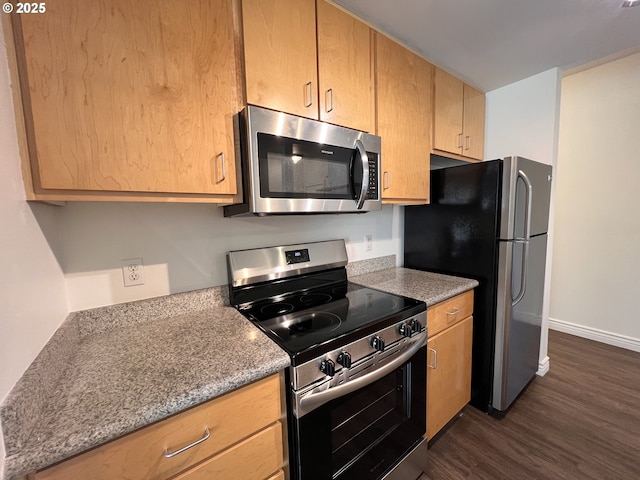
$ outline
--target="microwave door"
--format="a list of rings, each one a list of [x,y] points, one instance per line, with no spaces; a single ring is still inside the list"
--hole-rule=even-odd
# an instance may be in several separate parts
[[[352,170],[352,184],[354,187],[354,197],[356,201],[356,209],[361,210],[367,197],[369,186],[370,173],[369,170],[369,161],[367,153],[362,141],[359,139],[355,141],[355,148],[354,167]],[[357,189],[358,184],[360,188],[358,193]],[[357,161],[359,156],[360,162]]]

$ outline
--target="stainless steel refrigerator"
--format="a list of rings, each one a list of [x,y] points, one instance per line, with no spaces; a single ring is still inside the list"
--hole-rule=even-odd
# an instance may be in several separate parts
[[[405,207],[404,232],[404,267],[478,279],[479,285],[475,291],[474,308],[472,367],[472,404],[486,412],[505,411],[532,379],[538,369],[552,168],[547,165],[520,157],[508,158],[444,168],[431,171],[431,205]]]

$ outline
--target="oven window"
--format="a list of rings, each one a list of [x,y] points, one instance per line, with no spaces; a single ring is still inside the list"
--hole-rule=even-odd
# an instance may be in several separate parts
[[[426,420],[426,367],[425,348],[422,348],[409,363],[360,390],[329,402],[299,419],[294,419],[294,427],[299,440],[297,457],[300,465],[292,465],[292,472],[299,472],[301,480],[314,479],[379,479],[421,439],[425,432]]]
[[[351,170],[353,166],[354,150],[345,148],[259,133],[258,138],[260,189],[260,196],[270,198],[354,199]]]

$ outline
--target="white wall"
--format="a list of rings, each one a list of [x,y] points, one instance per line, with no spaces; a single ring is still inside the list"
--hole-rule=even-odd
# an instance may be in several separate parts
[[[386,206],[379,212],[370,212],[365,214],[301,216],[224,218],[222,208],[210,205],[176,204],[129,204],[69,203],[61,209],[62,241],[65,274],[67,282],[69,305],[72,311],[219,285],[227,284],[226,252],[230,250],[342,238],[346,240],[350,261],[396,254],[399,260],[400,237],[398,223],[399,207]],[[145,285],[124,288],[120,260],[143,257]],[[373,250],[364,251],[364,234],[373,234]]]
[[[553,328],[640,351],[640,323],[638,319],[636,298],[640,284],[638,277],[640,270],[640,52],[569,76],[562,80],[562,93],[557,181],[557,200],[554,249],[554,268],[552,276],[551,323]]]
[[[560,97],[560,72],[555,68],[526,79],[487,93],[485,148],[485,159],[492,159],[516,155],[552,165],[556,174],[557,169],[558,117]],[[539,363],[539,374],[544,375],[549,368],[548,349],[548,331],[551,282],[552,249],[554,232],[555,181],[552,188],[546,268],[546,275]]]
[[[18,154],[18,148],[5,44],[0,47],[0,263],[0,403],[4,399],[17,381],[64,319],[68,312],[64,277],[54,251],[59,252],[59,244],[57,220],[58,208],[46,205],[29,206],[25,199]],[[0,473],[4,460],[4,447],[0,437]],[[4,38],[0,23],[0,39]]]

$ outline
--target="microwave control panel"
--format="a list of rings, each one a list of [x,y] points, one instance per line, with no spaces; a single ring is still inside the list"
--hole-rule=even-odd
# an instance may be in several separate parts
[[[377,155],[373,153],[368,152],[369,160],[369,185],[367,193],[367,199],[378,200],[378,162]]]

